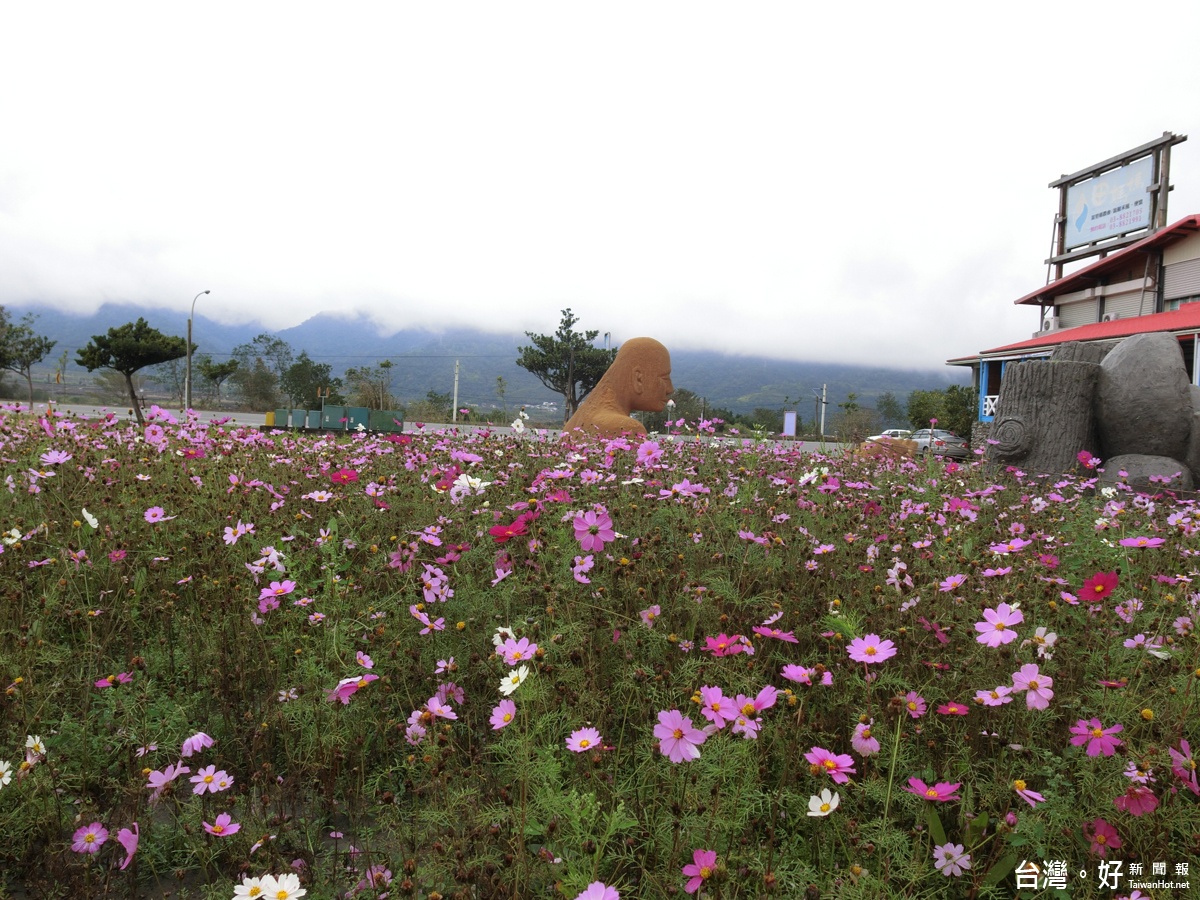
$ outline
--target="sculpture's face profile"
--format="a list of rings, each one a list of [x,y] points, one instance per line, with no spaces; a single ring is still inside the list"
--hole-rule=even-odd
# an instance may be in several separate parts
[[[660,412],[665,408],[668,400],[674,391],[670,375],[671,370],[669,356],[664,348],[661,353],[657,353],[635,369],[635,408],[644,411]]]

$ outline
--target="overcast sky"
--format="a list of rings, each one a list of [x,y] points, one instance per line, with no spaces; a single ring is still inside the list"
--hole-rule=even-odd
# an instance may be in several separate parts
[[[564,306],[616,341],[648,334],[673,347],[699,347],[793,358],[938,368],[947,359],[1030,336],[1037,314],[1011,301],[1044,283],[1057,195],[1047,183],[1171,131],[1191,138],[1174,149],[1170,220],[1200,212],[1200,97],[1196,81],[1200,3],[912,3],[502,2],[482,3],[9,3],[0,16],[0,306],[43,302],[86,312],[109,300],[180,308],[182,329],[194,294],[211,288],[196,309],[212,319],[286,328],[322,311],[362,312],[384,333],[415,325],[553,331]]]

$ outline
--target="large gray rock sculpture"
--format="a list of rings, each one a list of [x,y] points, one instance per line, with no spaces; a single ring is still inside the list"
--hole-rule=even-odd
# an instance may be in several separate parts
[[[1129,454],[1142,454],[1183,460],[1186,456],[1191,429],[1192,405],[1189,380],[1177,338],[1165,333],[1147,333],[1129,337],[1122,341],[1101,362],[1095,404],[1098,436],[1105,458]]]
[[[1105,481],[1123,480],[1141,491],[1192,490],[1192,471],[1200,471],[1200,389],[1192,387],[1177,340],[1169,334],[1143,334],[1124,339],[1114,349],[1075,341],[1061,345],[1048,360],[1022,362],[1007,368],[998,401],[987,458],[1039,474],[1059,474],[1077,469],[1077,455],[1082,449],[1103,460]],[[1127,471],[1127,477],[1119,480],[1118,471]]]
[[[1129,454],[1105,459],[1100,484],[1109,485],[1123,482],[1138,492],[1155,493],[1167,489],[1178,491],[1190,491],[1194,487],[1191,472],[1177,460],[1167,457],[1139,454]]]

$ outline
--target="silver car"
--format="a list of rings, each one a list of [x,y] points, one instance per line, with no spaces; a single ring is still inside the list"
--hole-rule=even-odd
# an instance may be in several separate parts
[[[938,429],[922,429],[912,433],[909,439],[917,443],[917,455],[924,455],[931,452],[935,455],[948,457],[956,459],[966,459],[970,457],[971,453],[969,441],[952,432]]]

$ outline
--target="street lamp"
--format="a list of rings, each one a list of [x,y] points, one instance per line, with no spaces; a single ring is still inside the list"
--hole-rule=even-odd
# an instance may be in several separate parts
[[[210,290],[204,290],[196,295],[192,303],[187,326],[186,370],[185,379],[185,412],[191,409],[192,403],[192,336],[193,320],[196,301],[200,296],[210,294]]]

